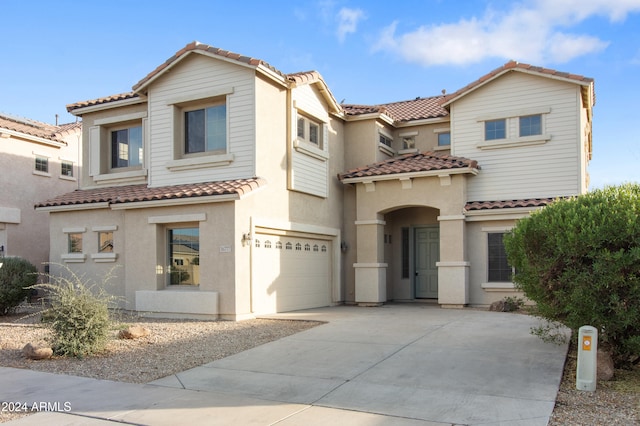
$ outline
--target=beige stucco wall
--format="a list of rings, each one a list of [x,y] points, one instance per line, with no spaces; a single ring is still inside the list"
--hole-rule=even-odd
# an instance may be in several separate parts
[[[410,280],[397,280],[396,276],[401,267],[399,254],[389,257],[391,249],[384,244],[384,234],[391,228],[393,234],[399,237],[401,227],[408,223],[417,224],[438,223],[440,231],[440,262],[445,262],[439,270],[440,282],[439,299],[442,304],[462,305],[468,303],[467,280],[465,276],[468,266],[465,223],[462,213],[466,198],[467,179],[472,178],[466,175],[455,175],[448,177],[424,177],[412,179],[410,189],[397,180],[379,181],[369,184],[356,184],[356,195],[357,215],[355,223],[345,223],[345,228],[354,227],[358,244],[356,249],[355,276],[355,301],[359,303],[370,303],[383,302],[392,298],[397,294],[399,298],[410,298]],[[384,275],[384,286],[379,282],[366,283],[367,279],[375,281],[381,270]],[[364,300],[357,293],[366,288],[371,300]],[[371,285],[385,290],[376,294],[376,290],[371,290]],[[347,282],[347,288],[351,290],[351,284]],[[349,230],[346,235],[352,235],[353,231]],[[395,238],[399,245],[401,238]]]
[[[49,218],[47,214],[33,210],[35,204],[61,194],[73,191],[78,185],[77,177],[81,170],[78,159],[80,148],[80,131],[75,131],[62,134],[67,146],[55,146],[45,143],[39,143],[28,137],[21,137],[7,134],[0,138],[0,167],[5,178],[5,184],[0,186],[0,245],[4,246],[6,256],[17,256],[27,259],[37,267],[40,272],[44,272],[44,263],[49,261]],[[36,155],[41,155],[48,158],[49,173],[34,172]],[[73,162],[73,177],[61,176],[61,160]]]
[[[52,270],[53,274],[62,273],[60,265],[66,265],[80,275],[100,283],[103,277],[113,269],[114,278],[107,290],[119,298],[121,308],[134,310],[136,305],[136,291],[158,291],[175,292],[175,303],[180,305],[180,292],[218,292],[219,303],[215,310],[223,314],[235,312],[235,278],[234,259],[241,244],[236,244],[234,226],[234,202],[225,202],[182,206],[119,210],[105,209],[58,213],[51,213],[51,261],[57,264]],[[167,266],[166,235],[169,227],[200,227],[200,285],[196,287],[184,286],[168,286],[165,272]],[[113,262],[100,262],[92,258],[92,254],[97,253],[98,239],[93,227],[115,226],[114,237],[114,251],[118,258]],[[83,244],[84,261],[69,262],[63,259],[68,250],[66,229],[84,229]]]
[[[474,306],[488,306],[494,301],[503,299],[505,297],[523,297],[522,293],[514,289],[512,283],[488,283],[488,239],[487,234],[490,232],[505,232],[512,228],[516,222],[515,220],[488,220],[479,222],[475,221],[467,223],[469,255],[469,259],[471,263],[470,276],[470,304]]]

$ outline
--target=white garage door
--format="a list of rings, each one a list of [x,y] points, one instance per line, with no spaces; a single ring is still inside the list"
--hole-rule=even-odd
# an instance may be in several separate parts
[[[256,233],[253,243],[253,292],[252,297],[254,313],[259,314],[281,312],[327,306],[331,304],[331,242],[327,240]]]

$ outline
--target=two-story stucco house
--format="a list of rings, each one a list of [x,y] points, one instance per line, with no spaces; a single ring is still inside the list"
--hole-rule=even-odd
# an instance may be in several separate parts
[[[447,307],[486,305],[514,291],[501,237],[520,218],[557,198],[585,193],[588,184],[587,167],[591,154],[591,116],[594,99],[592,79],[511,62],[452,94],[381,105],[339,105],[318,72],[284,74],[265,62],[195,42],[188,45],[137,83],[132,92],[69,105],[68,110],[84,120],[81,189],[37,204],[37,210],[50,212],[51,260],[96,277],[119,265],[111,292],[121,297],[126,308],[161,316],[210,316],[228,319],[250,318],[260,314],[346,303],[376,305],[389,301],[433,301]]]
[[[79,157],[82,123],[76,123],[53,125],[29,119],[0,114],[0,166],[3,177],[3,183],[0,187],[0,256],[16,256],[26,259],[38,267],[40,272],[45,272],[45,263],[49,261],[49,218],[47,214],[36,212],[33,207],[34,202],[72,191],[78,187]]]

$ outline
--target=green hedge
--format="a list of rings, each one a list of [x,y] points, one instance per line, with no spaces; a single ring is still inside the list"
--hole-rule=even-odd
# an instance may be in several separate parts
[[[600,343],[611,351],[617,365],[622,365],[640,355],[640,185],[628,184],[594,191],[571,199],[559,200],[517,223],[511,233],[505,236],[505,246],[509,262],[517,270],[513,281],[537,306],[536,314],[552,322],[560,322],[575,331],[583,325],[591,325],[599,330]]]
[[[37,281],[38,276],[36,267],[28,261],[21,258],[14,257],[10,258],[0,258],[1,265],[0,270],[0,315],[6,315],[12,312],[19,305],[27,299],[31,291],[28,287],[34,285]]]

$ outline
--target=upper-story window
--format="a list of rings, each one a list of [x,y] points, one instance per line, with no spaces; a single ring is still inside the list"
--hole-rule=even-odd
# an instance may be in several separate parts
[[[521,137],[538,135],[542,135],[542,118],[541,114],[532,115],[519,117],[519,136]]]
[[[485,124],[485,140],[489,140],[504,139],[506,138],[506,120],[504,119],[485,121],[484,126]]]
[[[48,173],[48,158],[44,156],[36,155],[35,160],[35,171],[44,173]]]
[[[415,136],[411,135],[412,136],[406,136],[402,137],[402,148],[406,150],[415,149]]]
[[[131,183],[141,183],[146,181],[147,173],[145,166],[147,160],[145,150],[145,136],[147,125],[147,110],[123,114],[106,116],[93,121],[93,125],[89,129],[88,163],[83,166],[88,168],[88,173],[95,183],[108,185],[116,182],[120,183],[126,180]]]
[[[322,149],[321,124],[316,121],[309,118],[305,116],[298,115],[297,124],[297,136],[299,140],[305,141],[310,143]]]
[[[143,139],[141,126],[130,127],[111,130],[111,168],[116,168],[140,166],[143,164]]]
[[[379,143],[380,143],[389,147],[391,147],[392,143],[392,138],[388,136],[381,133],[379,135]]]
[[[184,153],[187,154],[209,152],[209,153],[222,152],[226,152],[227,142],[227,112],[226,103],[218,103],[218,104],[190,109],[184,111]]]
[[[62,160],[61,163],[61,176],[72,177],[73,177],[73,162],[64,160]]]
[[[479,149],[495,149],[546,144],[552,137],[546,128],[547,124],[547,115],[551,114],[551,107],[535,107],[487,114],[480,116],[476,119],[481,127],[477,130],[483,129],[484,133],[482,139],[478,145]]]
[[[442,147],[443,146],[449,146],[451,145],[451,141],[450,132],[440,132],[442,133],[438,133],[438,146]]]

